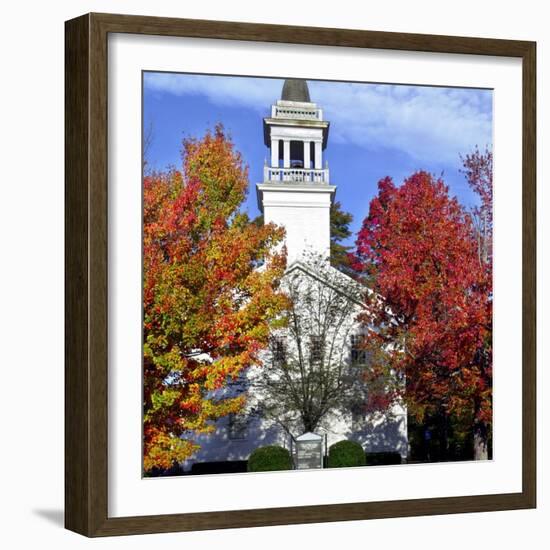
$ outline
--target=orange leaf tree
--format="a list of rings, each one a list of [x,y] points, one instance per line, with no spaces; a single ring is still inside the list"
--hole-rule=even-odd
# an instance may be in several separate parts
[[[239,210],[249,186],[247,170],[220,125],[212,132],[208,132],[202,140],[190,139],[183,141],[183,170],[152,174],[144,178],[143,243],[144,433],[144,469],[166,468],[191,456],[199,447],[193,438],[195,434],[212,432],[216,418],[241,410],[245,396],[229,396],[223,390],[229,382],[258,360],[258,352],[267,345],[270,328],[276,325],[287,300],[277,286],[285,268],[285,255],[278,245],[284,236],[283,230],[272,225],[258,226]]]
[[[379,194],[371,201],[369,213],[358,235],[355,268],[368,275],[376,293],[367,295],[368,304],[365,322],[379,327],[369,342],[378,351],[371,374],[375,378],[381,378],[385,369],[397,374],[396,380],[405,380],[405,384],[397,385],[387,392],[394,396],[400,386],[410,411],[420,422],[430,415],[460,418],[470,417],[475,439],[484,438],[485,450],[492,416],[492,363],[491,358],[492,291],[490,271],[480,259],[478,244],[471,217],[455,198],[451,198],[444,182],[425,172],[416,172],[397,188],[389,177],[379,181]],[[374,401],[380,401],[380,396],[372,395]]]

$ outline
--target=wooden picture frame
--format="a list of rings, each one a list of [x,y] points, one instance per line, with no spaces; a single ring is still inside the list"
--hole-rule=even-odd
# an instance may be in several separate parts
[[[88,14],[66,22],[65,33],[66,120],[65,201],[66,328],[65,387],[65,527],[87,536],[103,536],[383,518],[532,508],[536,506],[536,102],[536,46],[535,42],[350,30],[103,14]],[[522,374],[522,491],[517,493],[338,504],[129,517],[108,517],[108,412],[107,403],[108,357],[107,348],[108,302],[107,69],[107,38],[109,33],[190,37],[411,51],[515,57],[521,59],[523,75],[522,197],[523,201]]]

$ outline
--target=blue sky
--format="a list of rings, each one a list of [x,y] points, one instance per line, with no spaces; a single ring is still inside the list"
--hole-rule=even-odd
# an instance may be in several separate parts
[[[337,186],[336,199],[355,217],[351,228],[356,232],[367,214],[370,201],[377,191],[377,182],[388,174],[398,184],[415,171],[421,169],[442,177],[462,204],[473,207],[478,198],[472,193],[459,169],[461,165],[459,155],[471,152],[477,144],[481,148],[492,145],[492,90],[318,81],[308,80],[311,98],[324,112],[324,118],[330,122],[329,141],[323,157],[329,162],[331,182]],[[161,170],[169,166],[181,167],[181,142],[184,137],[199,137],[219,122],[223,124],[249,168],[250,190],[244,206],[252,217],[259,213],[256,201],[255,184],[262,180],[264,159],[270,155],[263,142],[262,118],[269,115],[271,106],[280,96],[284,80],[279,79],[146,72],[144,76],[143,96],[144,128],[152,127],[152,140],[146,157],[151,168]]]

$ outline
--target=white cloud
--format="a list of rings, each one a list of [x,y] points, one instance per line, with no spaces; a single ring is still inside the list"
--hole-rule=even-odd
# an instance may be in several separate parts
[[[468,153],[476,144],[482,146],[492,143],[492,108],[490,91],[427,87],[367,85],[338,85],[338,93],[334,93],[327,83],[313,82],[311,86],[311,94],[323,106],[328,117],[332,116],[331,138],[343,142],[350,142],[368,149],[393,148],[403,151],[418,160],[436,160],[455,163],[459,153]]]
[[[351,143],[372,151],[388,148],[403,151],[415,159],[456,163],[459,154],[471,151],[476,144],[482,147],[492,143],[492,92],[487,90],[393,85],[343,83],[309,81],[311,98],[324,110],[325,116],[331,123],[331,139],[343,143]],[[148,90],[163,91],[178,95],[193,94],[203,95],[216,105],[232,105],[251,108],[262,114],[267,114],[270,106],[280,95],[283,80],[273,79],[205,76],[162,73],[148,73],[146,77],[146,86]]]
[[[154,91],[171,93],[175,95],[204,95],[213,103],[217,105],[230,105],[253,108],[264,113],[280,94],[283,81],[276,79],[235,77],[223,77],[203,75],[191,75],[175,73],[145,73],[145,88]]]

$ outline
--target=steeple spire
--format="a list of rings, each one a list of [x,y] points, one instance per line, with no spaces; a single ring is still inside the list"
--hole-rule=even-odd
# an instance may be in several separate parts
[[[311,103],[310,96],[308,86],[306,81],[302,79],[286,79],[284,83],[282,91],[281,100],[286,101],[304,102]]]

